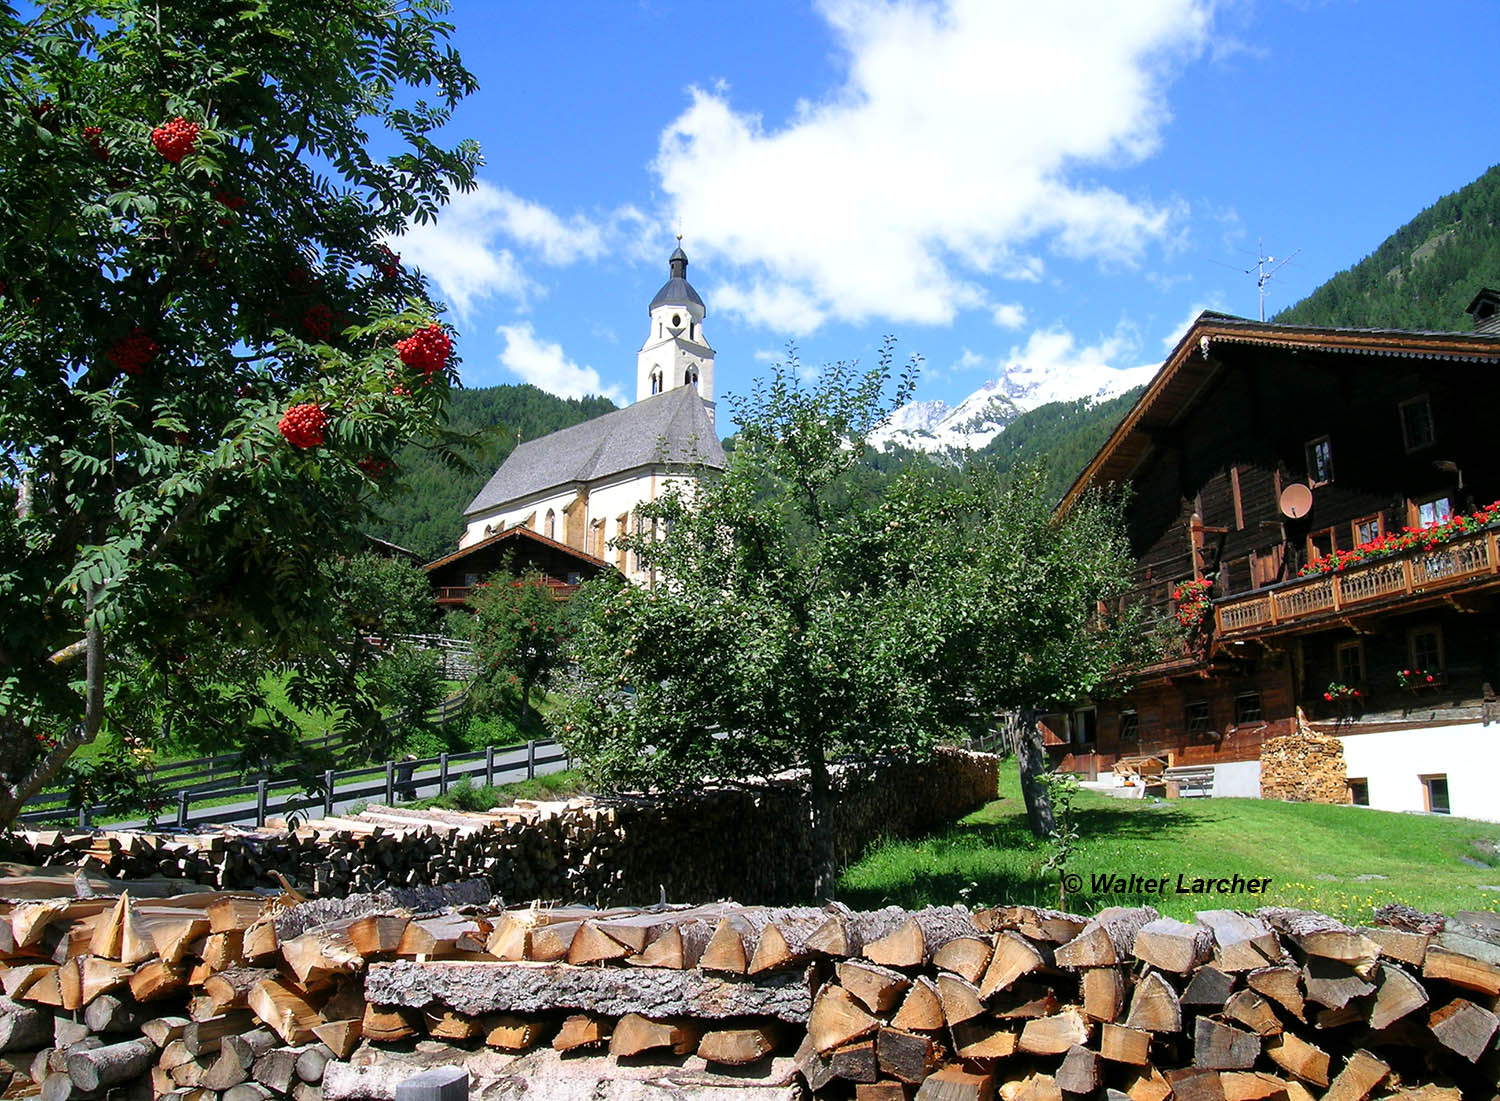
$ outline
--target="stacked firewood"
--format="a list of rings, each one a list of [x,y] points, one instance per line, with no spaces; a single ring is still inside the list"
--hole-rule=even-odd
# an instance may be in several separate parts
[[[771,903],[810,895],[815,869],[804,786],[795,775],[751,786],[715,787],[665,794],[520,803],[486,813],[376,806],[355,815],[290,822],[274,820],[261,829],[226,828],[206,833],[28,831],[15,835],[30,862],[52,866],[86,866],[116,878],[177,877],[227,890],[275,886],[283,879],[311,895],[334,896],[395,886],[432,885],[478,876],[505,898],[557,898],[594,904],[651,902],[663,889],[676,898],[752,897]],[[841,853],[859,853],[880,837],[914,836],[960,817],[994,798],[998,764],[994,756],[943,747],[921,762],[883,762],[837,769],[836,848]],[[680,859],[685,847],[696,854],[691,862]]]
[[[1026,907],[871,911],[714,905],[596,910],[580,907],[493,908],[483,883],[306,901],[290,890],[271,896],[210,892],[146,898],[159,884],[117,884],[38,872],[0,918],[0,1069],[32,1082],[44,1098],[161,1096],[239,1101],[277,1097],[344,1099],[391,1097],[404,1069],[381,1052],[422,1038],[452,1045],[454,1062],[485,1049],[517,1055],[517,1076],[532,1052],[708,1065],[748,1074],[778,1054],[792,1056],[814,1094],[867,1100],[1058,1099],[1075,1094],[1135,1099],[1491,1098],[1500,1079],[1496,1010],[1500,992],[1500,924],[1484,913],[1444,920],[1397,914],[1388,923],[1356,928],[1305,910],[1203,911],[1192,924],[1161,917],[1151,908],[1112,908],[1090,918]]]

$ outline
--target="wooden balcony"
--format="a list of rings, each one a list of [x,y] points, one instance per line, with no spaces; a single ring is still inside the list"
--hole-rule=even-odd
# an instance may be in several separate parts
[[[1226,597],[1214,603],[1216,635],[1220,640],[1276,632],[1326,618],[1333,619],[1359,614],[1409,599],[1425,599],[1500,583],[1500,532],[1493,528],[1427,550],[1417,549],[1329,574],[1312,575],[1253,592]]]
[[[458,606],[466,604],[474,590],[484,586],[440,586],[433,589],[434,602],[442,606]],[[571,584],[552,578],[543,578],[541,582],[549,588],[555,600],[564,601],[569,599],[577,592],[579,585]]]

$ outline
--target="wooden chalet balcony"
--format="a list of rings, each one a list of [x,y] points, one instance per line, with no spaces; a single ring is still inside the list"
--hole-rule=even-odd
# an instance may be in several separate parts
[[[485,586],[441,586],[433,589],[435,603],[442,605],[455,606],[465,604],[475,590]],[[548,587],[556,600],[567,600],[578,591],[579,585],[571,584],[551,578],[543,578],[542,583]]]
[[[1500,532],[1492,528],[1451,541],[1431,550],[1420,549],[1350,567],[1336,573],[1312,575],[1284,582],[1270,588],[1223,598],[1214,604],[1216,635],[1221,639],[1269,632],[1315,620],[1362,612],[1402,598],[1422,598],[1500,581]]]

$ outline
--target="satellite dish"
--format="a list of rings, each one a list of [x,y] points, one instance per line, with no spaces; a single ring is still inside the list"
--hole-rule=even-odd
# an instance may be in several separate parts
[[[1283,489],[1279,499],[1280,512],[1289,519],[1299,519],[1308,515],[1312,507],[1313,499],[1311,490],[1306,484],[1294,483]]]

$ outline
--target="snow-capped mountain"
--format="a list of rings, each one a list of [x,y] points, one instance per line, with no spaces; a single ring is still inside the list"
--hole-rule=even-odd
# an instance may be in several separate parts
[[[886,424],[872,434],[870,443],[883,450],[892,444],[932,453],[982,448],[1000,434],[1018,415],[1052,402],[1080,400],[1100,401],[1110,399],[1148,381],[1158,368],[1154,365],[1119,370],[1101,365],[1060,369],[1052,365],[1019,364],[1007,369],[999,378],[986,383],[954,407],[940,401],[913,402],[897,410]]]

